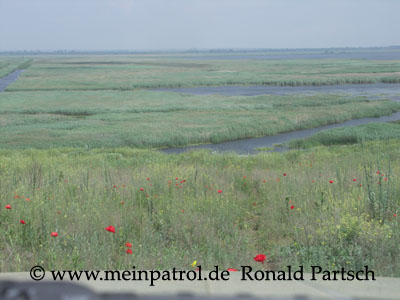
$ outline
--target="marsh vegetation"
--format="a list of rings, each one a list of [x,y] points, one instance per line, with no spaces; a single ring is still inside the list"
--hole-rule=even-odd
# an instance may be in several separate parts
[[[313,264],[332,270],[340,268],[359,269],[367,265],[379,275],[400,277],[400,220],[400,160],[399,124],[371,124],[359,127],[333,130],[290,144],[297,149],[284,153],[262,153],[252,156],[240,156],[234,153],[212,154],[206,150],[168,156],[155,150],[164,147],[216,142],[267,135],[341,122],[356,118],[389,115],[400,110],[400,104],[389,100],[339,94],[235,96],[212,95],[191,95],[171,92],[141,90],[151,88],[232,85],[322,85],[344,83],[399,82],[400,62],[396,60],[226,60],[215,60],[138,55],[94,56],[35,56],[32,60],[15,57],[0,57],[0,76],[22,67],[28,69],[0,95],[0,271],[27,271],[34,265],[41,265],[46,269],[127,269],[134,265],[141,269],[190,268],[194,259],[205,269],[218,265],[222,268],[238,268],[242,265],[253,265],[258,268],[279,269],[288,265],[304,265],[307,271]],[[253,257],[261,252],[268,256],[264,266],[254,261]],[[132,243],[132,253],[126,251],[126,243]]]
[[[188,269],[195,259],[205,269],[218,265],[222,268],[238,268],[242,265],[261,266],[252,259],[257,253],[265,253],[267,257],[265,268],[281,268],[287,265],[304,265],[306,269],[313,265],[320,265],[329,269],[344,267],[354,269],[367,265],[380,275],[399,276],[399,207],[400,145],[398,141],[386,141],[352,146],[320,147],[311,152],[264,153],[243,158],[234,154],[210,154],[206,150],[178,155],[169,155],[147,150],[118,149],[110,150],[4,150],[0,152],[0,192],[2,196],[0,248],[0,271],[25,271],[35,264],[41,264],[47,269],[123,269],[134,265],[142,269],[166,269],[174,267]],[[132,255],[126,253],[126,242],[132,243]],[[115,234],[104,229],[111,225],[115,227]],[[51,237],[51,232],[58,232],[58,237]]]

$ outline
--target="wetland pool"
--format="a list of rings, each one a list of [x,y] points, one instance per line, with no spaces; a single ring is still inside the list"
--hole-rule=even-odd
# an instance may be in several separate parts
[[[205,95],[218,94],[228,96],[252,96],[269,94],[270,95],[292,95],[341,94],[355,96],[364,96],[370,99],[389,99],[393,101],[400,102],[400,84],[393,84],[377,83],[375,84],[363,84],[320,86],[298,86],[294,87],[284,86],[231,86],[209,87],[185,88],[157,89],[157,91],[165,91],[198,95]],[[253,138],[248,138],[212,144],[205,144],[192,146],[162,149],[161,152],[178,154],[189,150],[202,149],[207,149],[218,152],[230,151],[242,154],[253,154],[258,153],[257,148],[273,147],[277,144],[283,144],[295,139],[299,139],[309,137],[320,131],[334,128],[356,126],[371,123],[391,122],[400,120],[400,111],[389,116],[384,116],[377,118],[365,118],[349,120],[342,123],[326,125],[310,129],[298,130],[290,132],[282,133],[272,136],[268,136]],[[284,147],[277,147],[272,151],[287,151],[288,149]]]

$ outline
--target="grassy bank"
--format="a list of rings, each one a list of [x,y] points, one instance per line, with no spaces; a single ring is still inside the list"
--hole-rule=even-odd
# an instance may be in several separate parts
[[[335,145],[353,144],[368,141],[377,140],[400,139],[400,122],[395,123],[374,123],[352,127],[338,128],[322,131],[310,137],[303,139],[294,140],[288,143],[290,148],[309,148],[322,145],[326,146]]]
[[[308,271],[311,264],[334,270],[343,267],[356,270],[366,265],[383,276],[400,276],[399,225],[400,193],[398,181],[400,177],[400,144],[398,140],[389,142],[373,142],[366,146],[322,147],[313,152],[270,153],[247,157],[226,154],[212,155],[205,152],[196,152],[170,156],[151,151],[124,149],[83,151],[75,149],[51,150],[0,151],[0,271],[27,271],[34,265],[42,265],[47,269],[127,269],[134,265],[141,269],[166,269],[174,267],[188,269],[195,259],[205,269],[218,265],[222,268],[252,265],[258,268],[278,269],[288,265],[304,265]],[[260,253],[267,254],[267,262],[263,265],[253,261],[253,257]],[[133,255],[126,253],[126,242],[132,243]],[[104,229],[111,225],[115,227],[115,234]],[[52,237],[51,232],[58,232],[58,237]]]
[[[93,55],[84,56],[35,57],[32,65],[21,77],[18,81],[8,87],[7,91],[90,90],[131,90],[149,88],[191,87],[198,86],[243,85],[282,85],[286,86],[350,84],[384,82],[389,83],[400,83],[400,61],[339,59],[275,60],[224,60],[182,59],[159,56],[155,57],[147,55]]]
[[[10,92],[0,93],[0,133],[2,137],[0,141],[0,148],[25,148],[86,147],[92,148],[105,147],[121,147],[125,146],[144,148],[167,147],[203,143],[213,143],[241,138],[271,135],[282,132],[315,127],[322,125],[341,122],[350,119],[388,115],[400,109],[400,104],[391,101],[379,100],[369,100],[363,97],[355,97],[331,95],[301,96],[277,96],[269,95],[249,97],[231,97],[216,95],[204,96],[198,95],[194,96],[174,93],[143,91],[51,91],[47,92]]]
[[[13,72],[18,69],[27,69],[32,64],[33,60],[34,59],[16,58],[4,57],[0,57],[0,78],[1,78]]]

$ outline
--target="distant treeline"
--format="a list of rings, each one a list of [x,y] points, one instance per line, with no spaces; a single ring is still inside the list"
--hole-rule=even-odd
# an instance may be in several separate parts
[[[246,53],[269,52],[309,52],[319,52],[332,53],[335,51],[367,51],[380,50],[378,51],[387,50],[400,50],[400,45],[393,45],[395,46],[381,47],[347,47],[325,48],[298,48],[292,49],[288,48],[272,49],[265,48],[243,49],[237,48],[215,49],[196,49],[176,50],[172,49],[160,50],[100,50],[96,51],[90,50],[30,50],[8,51],[0,51],[0,55],[79,55],[86,54],[84,55],[93,54],[172,54],[170,53],[179,54],[183,54],[198,53],[202,54],[217,53]]]

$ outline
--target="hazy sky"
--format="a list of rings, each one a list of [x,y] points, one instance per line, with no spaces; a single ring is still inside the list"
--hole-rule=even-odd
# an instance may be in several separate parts
[[[221,48],[286,48],[366,46],[377,46],[400,45],[400,0],[0,0],[0,50],[45,50],[66,49],[89,50],[132,50],[155,49]]]

